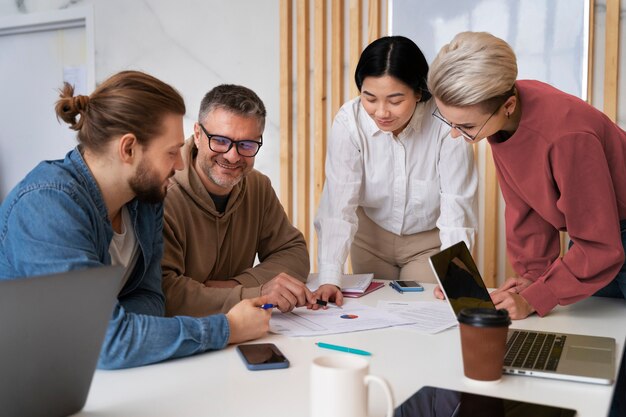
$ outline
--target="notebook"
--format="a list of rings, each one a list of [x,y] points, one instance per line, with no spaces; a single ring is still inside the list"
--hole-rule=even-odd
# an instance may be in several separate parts
[[[98,359],[106,329],[112,313],[123,275],[123,268],[109,266],[100,268],[79,270],[52,275],[0,281],[0,415],[7,417],[20,416],[36,416],[58,417],[76,413],[84,406]]]
[[[612,384],[615,373],[615,339],[604,337],[510,329],[508,339],[503,373],[559,379],[601,384]],[[429,262],[454,314],[457,316],[462,308],[471,307],[495,308],[485,284],[465,243],[460,242],[430,257]]]
[[[385,286],[383,285],[386,285],[382,282],[378,282],[372,281],[366,290],[362,292],[355,292],[343,290],[342,291],[343,296],[349,298],[359,298],[372,292]]]

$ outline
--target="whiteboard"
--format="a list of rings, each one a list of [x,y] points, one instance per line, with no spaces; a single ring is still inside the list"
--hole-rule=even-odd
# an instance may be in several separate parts
[[[94,68],[93,39],[90,35],[92,16],[91,9],[76,9],[49,13],[10,17],[0,20],[0,89],[2,96],[0,103],[0,196],[0,203],[12,188],[38,163],[43,160],[63,158],[66,153],[76,145],[76,132],[69,129],[68,125],[57,121],[54,108],[58,95],[58,91],[71,69],[79,68],[85,73],[84,94],[88,94],[94,87]]]
[[[535,79],[543,81],[573,95],[586,99],[588,26],[588,0],[440,0],[434,1],[392,0],[390,21],[391,33],[406,36],[415,41],[425,55],[428,62],[432,61],[441,47],[449,42],[457,33],[465,31],[486,31],[507,41],[512,47],[518,58],[518,79]]]

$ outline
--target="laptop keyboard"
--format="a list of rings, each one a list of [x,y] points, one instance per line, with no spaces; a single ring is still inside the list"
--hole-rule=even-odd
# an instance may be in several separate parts
[[[532,332],[526,331],[514,331],[508,341],[504,364],[506,366],[518,368],[555,371],[558,365],[566,339],[565,335]]]

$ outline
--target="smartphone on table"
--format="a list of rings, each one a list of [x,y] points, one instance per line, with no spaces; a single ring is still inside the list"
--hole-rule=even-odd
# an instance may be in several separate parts
[[[260,343],[258,344],[247,344],[239,345],[235,348],[243,360],[246,366],[250,370],[260,370],[285,368],[289,367],[289,361],[275,345],[271,343]]]
[[[402,293],[407,292],[419,292],[424,290],[423,286],[416,281],[408,280],[393,280],[390,284],[393,288]]]

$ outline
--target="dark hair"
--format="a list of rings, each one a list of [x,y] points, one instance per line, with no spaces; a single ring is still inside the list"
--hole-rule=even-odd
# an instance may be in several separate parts
[[[428,64],[423,54],[417,45],[411,40],[403,36],[387,36],[375,40],[364,49],[359,59],[355,72],[355,82],[360,92],[364,79],[369,76],[376,77],[387,75],[394,77],[407,85],[417,93],[421,93],[422,97],[420,101],[427,101],[431,96],[427,87]]]
[[[90,96],[74,96],[74,87],[67,83],[59,90],[60,98],[56,103],[55,109],[57,117],[70,125],[70,128],[78,132],[77,137],[80,144],[95,152],[102,150],[109,140],[115,136],[130,133],[134,134],[142,145],[147,145],[150,139],[160,134],[163,127],[162,118],[169,114],[184,115],[186,110],[183,98],[174,88],[152,76],[138,71],[122,71],[112,76],[99,85]]]
[[[242,116],[258,118],[262,128],[264,128],[266,113],[265,107],[261,99],[251,89],[239,85],[227,84],[223,84],[215,87],[208,92],[204,97],[201,102],[198,121],[202,122],[209,113],[217,108],[223,109]]]

